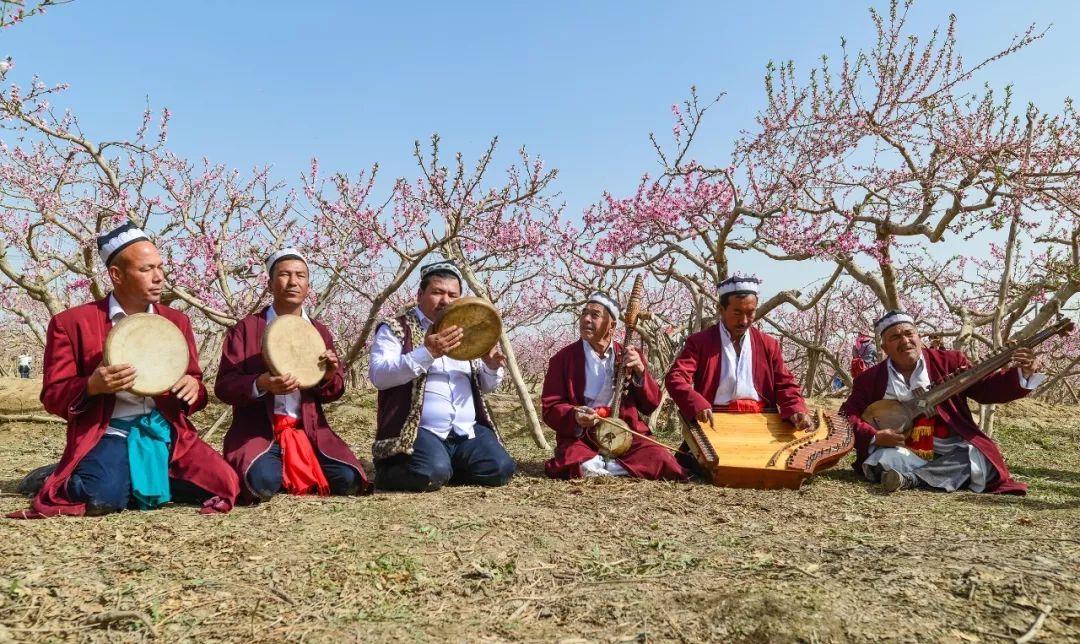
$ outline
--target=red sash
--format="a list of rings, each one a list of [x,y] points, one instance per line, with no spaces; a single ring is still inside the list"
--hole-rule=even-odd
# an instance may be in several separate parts
[[[929,461],[934,459],[934,438],[947,438],[950,434],[948,427],[937,415],[932,420],[922,416],[915,419],[913,428],[906,440],[905,446],[919,457]]]
[[[329,496],[329,485],[318,462],[314,449],[296,418],[288,415],[274,415],[274,435],[282,453],[283,469],[282,476],[283,486],[289,494],[305,495],[315,491],[321,496]]]
[[[713,412],[726,413],[762,413],[766,407],[765,403],[761,401],[749,399],[736,399],[725,405],[713,405]]]

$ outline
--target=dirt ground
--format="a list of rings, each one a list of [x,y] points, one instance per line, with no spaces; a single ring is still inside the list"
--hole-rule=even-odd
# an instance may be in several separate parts
[[[0,520],[0,641],[239,641],[660,641],[809,642],[894,641],[991,642],[1017,639],[1045,614],[1031,642],[1080,641],[1080,431],[1077,409],[1022,401],[1003,408],[997,435],[1014,472],[1033,487],[1027,498],[904,491],[888,497],[854,477],[849,460],[796,491],[759,491],[625,480],[558,482],[542,478],[543,454],[523,432],[512,399],[497,401],[505,440],[520,463],[519,475],[505,489],[451,488],[432,494],[380,494],[365,498],[277,498],[266,504],[206,518],[183,506],[90,519]],[[23,508],[28,501],[12,493],[16,481],[30,468],[57,459],[63,445],[63,425],[0,423],[0,512]],[[362,395],[331,406],[334,427],[369,461],[375,400]],[[0,380],[0,414],[35,412],[38,383]],[[214,405],[195,420],[207,429],[224,409]]]

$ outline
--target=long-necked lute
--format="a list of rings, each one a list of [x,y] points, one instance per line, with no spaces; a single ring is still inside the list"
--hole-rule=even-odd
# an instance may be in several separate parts
[[[922,416],[930,418],[937,414],[937,406],[953,396],[966,390],[1009,363],[1018,349],[1036,347],[1055,335],[1066,335],[1074,329],[1074,322],[1061,318],[1053,325],[1020,342],[1012,342],[983,360],[967,369],[949,374],[946,378],[930,387],[914,391],[911,399],[906,401],[890,400],[879,400],[868,406],[862,414],[862,419],[879,429],[890,429],[902,432],[905,436],[910,434],[916,418]]]
[[[626,326],[623,342],[623,354],[620,358],[617,368],[610,417],[601,419],[593,431],[600,455],[609,458],[616,458],[626,453],[629,449],[635,434],[620,416],[621,402],[629,373],[625,365],[625,353],[629,348],[638,320],[650,317],[648,313],[641,310],[641,301],[643,289],[643,277],[639,274],[635,279],[624,314]]]

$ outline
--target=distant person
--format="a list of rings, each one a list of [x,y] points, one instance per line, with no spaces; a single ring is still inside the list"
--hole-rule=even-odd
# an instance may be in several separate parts
[[[446,354],[460,345],[464,336],[463,328],[452,325],[436,334],[430,332],[435,316],[461,295],[462,279],[460,268],[445,260],[421,267],[415,306],[379,323],[371,348],[368,376],[378,392],[376,437],[373,446],[377,488],[395,491],[435,491],[447,484],[498,486],[508,484],[517,467],[499,438],[483,395],[495,391],[503,377],[505,358],[496,344],[483,359],[469,362],[455,359]]]
[[[31,370],[31,356],[23,354],[18,357],[18,372],[21,379],[29,379]]]
[[[1012,479],[999,448],[973,421],[967,399],[984,404],[1009,402],[1026,396],[1043,382],[1045,376],[1039,372],[1039,361],[1033,349],[1021,348],[1014,353],[1013,369],[1001,369],[938,405],[933,418],[918,416],[908,436],[892,427],[878,427],[862,420],[861,415],[872,403],[882,400],[911,401],[915,392],[945,378],[949,374],[971,366],[963,353],[924,347],[913,317],[906,312],[893,310],[874,323],[887,359],[864,372],[854,383],[851,394],[840,410],[850,421],[854,430],[857,454],[854,468],[868,480],[880,483],[883,491],[889,493],[906,488],[927,488],[950,492],[965,488],[975,492],[1026,494],[1027,485]]]
[[[322,406],[339,399],[345,393],[345,383],[329,329],[318,321],[309,319],[304,303],[310,291],[308,265],[301,253],[292,247],[275,252],[266,260],[272,304],[244,318],[226,334],[215,387],[216,397],[233,407],[233,422],[224,438],[224,455],[240,476],[244,501],[267,500],[282,490],[290,494],[346,495],[371,493],[372,488],[361,464],[345,442],[331,429]],[[270,372],[263,357],[263,340],[266,329],[278,316],[299,315],[313,324],[328,348],[323,355],[327,369],[321,384],[301,391],[295,377],[287,373],[276,376]]]
[[[852,358],[850,368],[851,376],[853,380],[865,371],[877,363],[878,359],[877,351],[873,337],[860,333],[857,337],[852,349]]]
[[[60,312],[49,321],[43,364],[42,405],[49,412],[68,420],[66,447],[54,471],[47,476],[28,510],[9,513],[10,518],[39,518],[58,515],[99,515],[131,508],[151,509],[173,500],[202,504],[201,513],[229,512],[240,489],[236,473],[214,449],[200,439],[188,416],[206,406],[207,398],[190,321],[184,314],[160,303],[164,282],[163,263],[158,249],[141,230],[129,223],[97,238],[98,249],[113,289],[105,298]],[[134,395],[135,368],[128,364],[104,365],[102,359],[106,336],[114,324],[134,313],[158,314],[173,323],[186,338],[189,354],[187,372],[164,394],[153,396]]]

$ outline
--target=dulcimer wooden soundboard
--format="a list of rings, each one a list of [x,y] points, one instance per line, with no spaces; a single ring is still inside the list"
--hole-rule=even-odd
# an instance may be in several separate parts
[[[712,426],[701,423],[684,424],[684,437],[692,453],[715,486],[764,489],[798,488],[806,478],[833,465],[854,447],[854,436],[848,420],[830,412],[814,414],[814,427],[806,431],[797,431],[793,425],[781,419],[779,413],[714,413]]]

